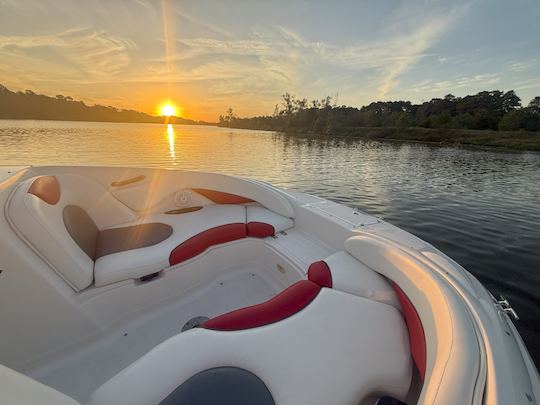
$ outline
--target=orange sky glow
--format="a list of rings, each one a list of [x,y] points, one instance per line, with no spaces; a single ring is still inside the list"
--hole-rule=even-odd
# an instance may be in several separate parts
[[[160,106],[168,100],[179,107],[179,114],[186,118],[214,122],[231,106],[240,117],[271,114],[285,92],[310,99],[336,98],[338,103],[358,107],[380,100],[408,100],[417,103],[450,93],[461,96],[491,89],[507,90],[514,89],[525,105],[540,91],[539,27],[537,23],[540,10],[534,0],[525,0],[521,8],[503,0],[476,2],[471,0],[441,1],[403,0],[394,2],[312,2],[293,0],[284,2],[252,1],[234,1],[136,0],[129,2],[98,0],[86,2],[67,0],[0,0],[0,84],[16,91],[29,89],[40,94],[70,96],[89,105],[100,104],[158,114]],[[510,19],[521,24],[505,24]]]

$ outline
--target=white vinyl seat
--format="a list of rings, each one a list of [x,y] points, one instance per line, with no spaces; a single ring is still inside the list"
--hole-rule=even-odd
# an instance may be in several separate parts
[[[67,283],[76,291],[84,290],[94,282],[97,287],[120,281],[139,278],[162,270],[189,259],[205,251],[209,247],[249,236],[262,238],[287,229],[294,225],[292,220],[260,206],[236,204],[207,204],[199,210],[177,214],[154,213],[141,216],[118,200],[102,184],[85,176],[66,174],[52,176],[38,176],[25,180],[15,188],[8,203],[7,216],[9,223],[22,239]],[[253,228],[247,222],[248,217],[252,222]]]
[[[135,279],[167,268],[195,256],[201,252],[201,244],[205,249],[216,244],[216,238],[222,242],[231,241],[249,236],[262,237],[291,228],[294,224],[290,218],[286,218],[263,207],[226,204],[205,205],[201,210],[175,215],[159,213],[145,216],[136,221],[120,226],[132,226],[150,223],[160,223],[168,225],[172,228],[172,233],[168,238],[157,244],[137,249],[128,250],[106,255],[97,259],[94,267],[95,285],[100,286],[128,279]],[[250,219],[255,220],[261,225],[272,227],[272,232],[268,234],[250,233]],[[174,259],[174,252],[179,252],[180,259]]]
[[[367,398],[388,395],[403,399],[410,387],[412,368],[406,328],[401,314],[393,307],[329,288],[322,288],[316,297],[302,310],[283,320],[255,328],[231,331],[221,331],[197,328],[178,334],[159,345],[108,381],[93,393],[90,400],[90,405],[145,405],[158,404],[183,383],[198,373],[217,367],[237,367],[254,374],[266,385],[277,405],[325,405],[329,404],[356,405]]]
[[[401,310],[401,307],[394,289],[384,277],[372,270],[345,251],[340,251],[329,256],[323,260],[328,266],[331,273],[333,288],[342,291],[363,297],[375,301],[385,303]]]
[[[422,365],[418,356],[419,351],[415,349],[414,337],[411,333],[411,352],[415,362],[425,376],[418,403],[444,405],[481,403],[484,390],[484,386],[481,380],[482,356],[482,348],[479,344],[477,333],[469,312],[454,288],[423,262],[388,240],[381,238],[375,238],[371,235],[359,235],[347,239],[345,243],[346,251],[370,268],[391,280],[399,287],[416,313],[425,337],[425,357]],[[413,321],[408,329],[415,325]],[[405,315],[407,318],[407,311],[405,306]]]
[[[128,224],[130,226],[148,223],[163,223],[172,227],[172,234],[165,240],[155,245],[106,255],[97,259],[94,267],[95,285],[100,286],[128,279],[135,279],[161,270],[170,267],[170,254],[178,246],[194,237],[217,227],[232,224],[245,224],[245,208],[241,205],[208,205],[197,211],[178,215],[158,214],[147,215],[138,220]]]
[[[100,183],[84,176],[66,174],[57,176],[40,176],[31,178],[19,184],[12,194],[8,203],[7,216],[9,223],[27,244],[65,281],[76,291],[82,290],[92,284],[94,261],[80,247],[67,230],[63,217],[65,207],[70,206],[80,207],[91,217],[95,227],[101,229],[123,223],[134,221],[137,217],[136,213],[115,199]]]
[[[292,219],[283,216],[267,209],[263,207],[255,206],[246,206],[246,222],[249,228],[251,224],[256,223],[260,223],[267,224],[273,227],[273,233],[276,233],[284,231],[293,227],[293,223]]]
[[[80,405],[78,402],[64,394],[29,377],[0,364],[0,391],[3,404],[16,405],[38,404],[43,405]]]

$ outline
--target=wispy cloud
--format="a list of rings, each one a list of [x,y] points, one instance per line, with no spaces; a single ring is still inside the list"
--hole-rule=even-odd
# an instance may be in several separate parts
[[[392,29],[394,36],[397,40],[393,41],[392,53],[398,56],[395,61],[381,68],[384,72],[381,84],[378,86],[380,98],[385,98],[390,91],[398,84],[398,78],[416,64],[434,44],[468,8],[468,4],[459,4],[449,9],[426,8],[424,4],[407,2],[392,15],[387,23]]]
[[[535,89],[540,88],[540,78],[531,78],[533,79],[521,80],[516,82],[514,88],[516,90],[531,89]]]
[[[464,76],[449,80],[438,81],[428,80],[423,81],[412,86],[411,90],[418,93],[435,93],[441,95],[442,93],[449,92],[459,89],[488,89],[499,82],[501,79],[501,75],[497,73],[488,73],[486,74],[481,74],[470,76]]]
[[[286,7],[265,2],[232,1],[225,6],[217,1],[182,3],[170,0],[135,0],[130,8],[121,3],[107,0],[74,3],[70,0],[0,0],[0,80],[9,87],[20,89],[30,88],[47,93],[60,92],[93,101],[107,103],[122,99],[121,106],[152,110],[158,99],[171,95],[206,117],[218,114],[229,106],[237,107],[241,115],[259,114],[271,111],[273,105],[286,90],[312,99],[338,93],[342,104],[359,105],[379,99],[420,99],[461,90],[461,94],[497,87],[521,89],[528,99],[538,89],[538,42],[534,40],[537,29],[522,23],[523,30],[514,29],[508,21],[521,21],[540,10],[536,6],[517,8],[511,20],[498,2],[478,2],[474,0],[403,0],[387,3],[349,2],[346,7],[317,3],[291,2]],[[507,23],[508,32],[502,37],[497,37],[496,26]],[[469,43],[466,36],[478,33],[479,37]],[[493,19],[488,21],[481,20],[488,11]],[[529,39],[523,40],[525,29]]]
[[[32,75],[47,74],[47,80],[69,80],[89,81],[110,79],[121,72],[130,64],[131,58],[130,54],[136,49],[136,45],[129,40],[109,34],[104,31],[96,31],[89,28],[75,28],[54,34],[37,36],[0,36],[0,59],[9,60],[12,68],[17,67],[17,75],[26,74]],[[3,72],[12,74],[15,72]]]
[[[506,64],[497,72],[480,73],[466,76],[460,76],[453,78],[439,81],[428,79],[417,83],[411,86],[410,91],[417,93],[437,94],[440,95],[447,92],[454,92],[457,90],[464,89],[468,92],[472,92],[476,90],[484,90],[494,88],[494,86],[498,86],[504,82],[506,90],[512,89],[517,90],[531,89],[540,87],[540,79],[536,76],[524,80],[521,74],[536,71],[540,63],[537,57],[529,60],[515,61]]]
[[[295,91],[299,89],[306,94],[329,90],[323,83],[333,82],[349,88],[361,88],[375,91],[380,98],[386,97],[398,83],[398,79],[421,59],[437,39],[462,13],[464,7],[454,7],[450,11],[422,14],[425,19],[424,24],[416,24],[410,21],[415,12],[407,9],[399,10],[384,25],[394,27],[378,39],[349,45],[337,45],[330,43],[309,41],[292,29],[280,26],[253,28],[243,39],[198,37],[178,39],[177,44],[177,53],[169,57],[175,62],[173,80],[178,83],[189,81],[207,81],[216,98],[237,94],[277,95],[284,91]],[[162,80],[165,58],[151,61],[144,74],[137,73],[124,79],[131,81],[151,82]]]
[[[531,59],[533,60],[523,61],[518,61],[514,62],[509,65],[508,70],[512,71],[513,72],[524,72],[533,69],[538,69],[540,66],[540,60],[538,59]]]
[[[225,30],[214,24],[204,21],[189,14],[181,10],[177,7],[175,8],[175,12],[178,16],[207,30],[218,35],[227,37],[232,38],[233,36],[229,31]]]

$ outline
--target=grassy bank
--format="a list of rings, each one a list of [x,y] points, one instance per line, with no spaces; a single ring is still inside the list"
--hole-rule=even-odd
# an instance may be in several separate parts
[[[495,147],[499,147],[517,150],[521,150],[540,151],[540,132],[522,131],[466,130],[468,129],[435,129],[416,127],[398,128],[400,127],[350,127],[336,130],[336,135],[343,136],[352,136],[365,139],[382,140],[393,140],[438,143],[448,145],[469,145]]]

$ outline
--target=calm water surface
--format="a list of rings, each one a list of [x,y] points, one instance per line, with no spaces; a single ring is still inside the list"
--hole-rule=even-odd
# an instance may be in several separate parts
[[[168,126],[153,124],[117,124],[40,121],[0,121],[0,165],[29,164],[134,165],[212,171],[269,181],[278,186],[324,197],[377,215],[433,244],[473,273],[495,294],[503,294],[510,300],[522,319],[516,323],[536,362],[540,366],[540,154],[476,150],[401,143],[382,143],[351,139],[307,137],[260,131],[235,130],[201,126]]]

